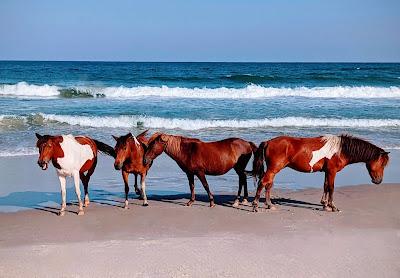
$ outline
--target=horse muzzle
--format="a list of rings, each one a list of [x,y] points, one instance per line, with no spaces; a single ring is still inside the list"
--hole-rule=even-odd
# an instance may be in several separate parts
[[[382,182],[382,178],[375,178],[371,180],[374,184],[380,184]]]
[[[39,166],[39,168],[40,166],[42,170],[47,170],[48,166],[48,163],[47,162],[38,160],[38,162],[37,162]]]
[[[122,164],[120,163],[115,163],[114,166],[115,170],[121,170],[122,168]]]

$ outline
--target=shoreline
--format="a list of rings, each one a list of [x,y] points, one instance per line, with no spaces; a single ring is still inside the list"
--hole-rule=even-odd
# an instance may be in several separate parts
[[[299,273],[309,276],[328,277],[357,277],[382,275],[386,277],[398,277],[400,270],[398,263],[400,256],[400,212],[397,207],[400,196],[400,184],[364,185],[339,187],[335,191],[335,203],[342,211],[338,213],[324,212],[319,202],[323,189],[285,190],[275,190],[273,200],[277,205],[277,210],[273,211],[263,208],[257,213],[251,212],[251,205],[232,208],[234,194],[216,195],[217,207],[209,208],[206,195],[199,194],[193,207],[185,207],[185,197],[189,195],[161,196],[156,200],[150,198],[148,207],[141,206],[142,200],[130,200],[130,209],[124,210],[122,201],[111,204],[101,204],[94,200],[81,217],[76,215],[77,205],[68,205],[65,217],[57,217],[58,206],[10,213],[0,213],[0,269],[6,277],[25,276],[51,277],[55,275],[70,277],[114,276],[125,277],[226,277],[250,275],[257,277],[273,276],[292,277]]]

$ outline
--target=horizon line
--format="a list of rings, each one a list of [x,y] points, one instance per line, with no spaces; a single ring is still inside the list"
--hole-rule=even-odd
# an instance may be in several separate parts
[[[352,63],[364,64],[371,63],[377,63],[396,64],[400,63],[400,61],[389,61],[391,62],[385,61],[194,61],[170,61],[164,60],[156,61],[134,60],[74,60],[42,60],[26,59],[28,60],[22,59],[0,59],[0,62],[77,62],[112,63],[261,63],[259,64],[266,63],[284,63],[288,64],[293,63],[302,63],[306,64],[319,63]]]

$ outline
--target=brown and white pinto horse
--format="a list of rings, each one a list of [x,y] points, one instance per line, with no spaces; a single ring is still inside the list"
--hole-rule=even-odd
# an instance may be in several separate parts
[[[223,175],[233,168],[239,176],[239,188],[237,198],[233,206],[238,206],[242,188],[244,186],[244,198],[243,202],[246,203],[248,198],[247,185],[245,170],[246,166],[252,155],[257,149],[256,144],[237,138],[231,138],[219,141],[211,142],[204,142],[198,139],[184,137],[165,134],[159,134],[152,140],[150,140],[148,148],[145,154],[144,161],[146,165],[150,164],[153,160],[163,152],[172,158],[187,175],[191,192],[191,197],[186,206],[191,206],[195,200],[194,183],[194,176],[198,177],[208,194],[210,202],[210,207],[214,207],[214,197],[210,190],[206,179],[206,175],[215,175],[213,176]]]
[[[373,183],[378,184],[382,182],[385,167],[389,160],[388,152],[364,140],[352,136],[346,135],[334,136],[333,134],[320,137],[312,138],[301,138],[284,136],[271,139],[260,144],[253,163],[253,175],[260,178],[253,206],[254,211],[258,211],[258,203],[262,189],[266,188],[266,204],[267,208],[274,208],[270,199],[271,190],[275,175],[286,166],[301,172],[314,172],[318,171],[325,172],[324,192],[321,201],[325,210],[339,211],[333,203],[334,183],[336,174],[346,166],[355,163],[364,162],[371,178]],[[264,161],[266,162],[267,169],[264,174]]]
[[[135,137],[130,133],[124,136],[119,137],[113,136],[116,141],[116,145],[114,149],[116,154],[114,166],[116,170],[122,170],[122,176],[124,181],[125,189],[125,209],[128,209],[128,196],[129,190],[128,177],[130,173],[135,174],[135,191],[137,195],[141,195],[143,199],[143,206],[147,206],[148,204],[146,193],[145,179],[148,171],[152,164],[146,165],[143,162],[144,153],[145,153],[148,141],[145,137],[148,131],[148,129]],[[138,189],[137,184],[137,176],[140,175],[141,181],[141,190]]]
[[[94,171],[97,163],[97,150],[114,157],[114,149],[106,144],[84,136],[61,135],[57,136],[35,134],[38,140],[36,145],[39,150],[39,158],[37,163],[43,170],[47,170],[49,161],[51,161],[56,170],[60,182],[62,199],[61,209],[59,215],[62,216],[65,214],[66,202],[66,177],[71,176],[74,178],[75,190],[79,205],[79,210],[78,215],[84,214],[81,198],[80,185],[79,178],[82,181],[85,193],[85,198],[84,200],[85,206],[89,206],[88,186],[90,178]]]

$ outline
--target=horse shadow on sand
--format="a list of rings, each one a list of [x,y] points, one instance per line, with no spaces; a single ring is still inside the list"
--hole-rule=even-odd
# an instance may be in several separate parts
[[[61,196],[60,192],[47,192],[26,191],[22,192],[13,192],[6,196],[0,197],[0,207],[13,207],[17,210],[32,209],[54,214],[58,214],[60,208]],[[89,194],[92,203],[120,208],[124,208],[124,193],[112,192],[105,190],[96,189],[92,190],[89,189]],[[163,192],[158,190],[148,190],[148,198],[150,202],[162,202],[176,205],[185,206],[190,197],[190,193],[174,193],[170,191]],[[291,207],[315,210],[322,210],[322,205],[288,198],[277,197],[271,200],[273,203],[283,207]],[[215,204],[220,206],[232,208],[236,196],[233,194],[217,194],[214,195]],[[72,213],[76,214],[77,210],[76,206],[78,205],[73,187],[67,190],[67,207],[66,211]],[[204,194],[196,194],[196,201],[193,205],[194,207],[198,206],[209,207],[209,202],[208,195]],[[249,203],[244,206],[240,206],[235,209],[246,211],[250,211],[252,206],[253,197],[249,197]],[[134,205],[141,206],[141,202],[132,202],[131,200],[140,198],[134,192],[129,194],[130,205]],[[260,205],[266,200],[261,197]]]

